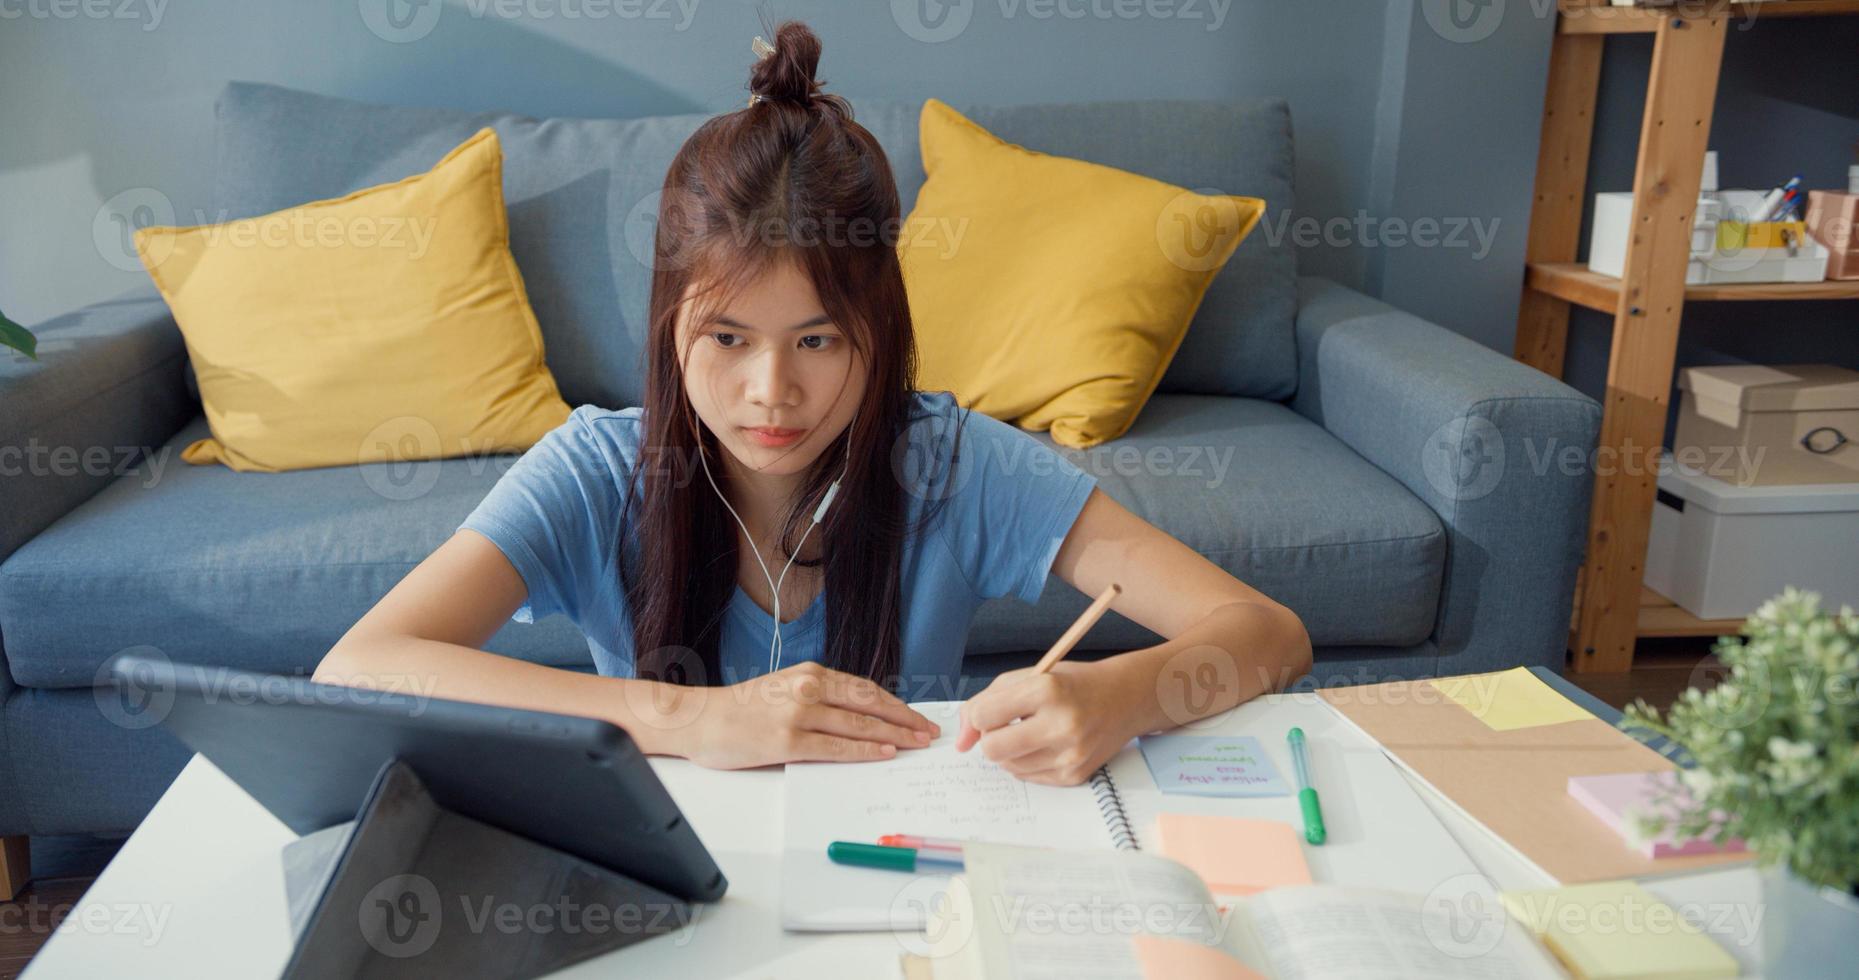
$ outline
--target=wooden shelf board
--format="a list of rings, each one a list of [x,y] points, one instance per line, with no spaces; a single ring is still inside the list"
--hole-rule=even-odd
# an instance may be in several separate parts
[[[1779,17],[1859,15],[1859,0],[1772,0],[1756,3],[1727,3],[1706,7],[1694,1],[1674,7],[1616,7],[1603,2],[1585,2],[1581,0],[1561,0],[1558,30],[1565,34],[1649,33],[1655,31],[1661,22],[1670,17],[1693,19],[1725,12],[1739,20]]]
[[[1703,620],[1698,618],[1650,588],[1642,586],[1637,631],[1639,637],[1713,637],[1738,634],[1745,623],[1742,619]]]
[[[1526,287],[1590,309],[1613,313],[1617,305],[1620,279],[1590,271],[1583,263],[1531,263],[1526,274]],[[1686,288],[1686,301],[1782,301],[1859,299],[1859,280],[1829,280],[1810,283],[1769,283],[1693,285]]]

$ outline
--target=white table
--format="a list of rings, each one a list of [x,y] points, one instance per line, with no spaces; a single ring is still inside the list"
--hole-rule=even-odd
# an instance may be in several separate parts
[[[296,836],[204,757],[195,756],[24,972],[28,980],[95,976],[251,977],[279,974],[291,953],[280,849]],[[897,975],[906,944],[892,933],[787,933],[778,926],[778,873],[781,848],[782,772],[778,769],[737,772],[710,771],[682,760],[654,758],[652,765],[731,881],[724,900],[701,908],[693,924],[555,974],[562,977],[609,975],[720,977],[888,977]],[[1753,974],[1760,959],[1758,941],[1758,878],[1752,870],[1743,868],[1649,881],[1646,887],[1682,913],[1696,909],[1717,939]],[[1548,887],[1553,883],[1416,781],[1416,790],[1497,889]]]

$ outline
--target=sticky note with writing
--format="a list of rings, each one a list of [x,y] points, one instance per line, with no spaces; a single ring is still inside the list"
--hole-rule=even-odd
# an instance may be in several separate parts
[[[1157,785],[1163,792],[1210,796],[1250,797],[1288,795],[1289,789],[1256,738],[1248,736],[1195,736],[1162,734],[1140,737],[1139,744],[1146,763]]]

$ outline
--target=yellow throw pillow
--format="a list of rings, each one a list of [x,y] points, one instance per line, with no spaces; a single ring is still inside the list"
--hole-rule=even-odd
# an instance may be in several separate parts
[[[962,405],[1035,431],[1050,429],[1055,443],[1087,448],[1126,433],[1158,383],[1186,333],[1209,283],[1262,216],[1265,202],[1257,198],[1202,194],[1111,167],[1041,153],[1001,140],[939,100],[928,99],[920,116],[920,139],[926,179],[898,246],[919,352],[919,388],[951,391]]]
[[[213,437],[196,441],[181,454],[184,461],[260,472],[525,450],[571,413],[544,362],[542,337],[509,245],[499,139],[488,126],[446,154],[430,171],[332,199],[217,225],[143,228],[134,235],[135,247],[184,335]]]

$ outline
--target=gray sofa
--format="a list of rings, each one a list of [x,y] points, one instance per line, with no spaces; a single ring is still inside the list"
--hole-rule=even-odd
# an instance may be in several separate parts
[[[1264,197],[1269,214],[1216,279],[1161,386],[1124,439],[1072,458],[1098,475],[1106,493],[1302,614],[1318,650],[1312,685],[1562,663],[1571,592],[1588,506],[1588,477],[1536,462],[1595,442],[1599,406],[1561,383],[1453,333],[1323,279],[1299,278],[1293,246],[1271,226],[1293,208],[1291,120],[1281,100],[1227,104],[1169,102],[961,108],[1003,138],[1051,153],[1084,158],[1182,185]],[[185,750],[93,689],[106,658],[126,648],[152,646],[173,660],[307,673],[340,634],[445,537],[516,458],[508,456],[250,475],[181,463],[179,449],[207,433],[181,335],[152,285],[41,324],[42,360],[0,359],[0,703],[0,835],[108,832],[132,829],[187,759]],[[419,173],[484,124],[501,134],[512,245],[544,332],[549,362],[570,404],[636,405],[655,193],[675,149],[703,117],[555,121],[367,104],[236,82],[219,99],[214,220],[254,215]],[[1043,647],[1086,605],[1085,597],[1057,582],[1032,609],[1004,599],[983,608],[969,641],[976,679]],[[890,152],[906,213],[924,179],[917,142],[918,103],[855,101],[859,118]],[[501,629],[489,649],[563,668],[590,670],[588,648],[572,623],[559,619]],[[1155,636],[1111,614],[1080,649],[1106,651],[1155,643]]]

